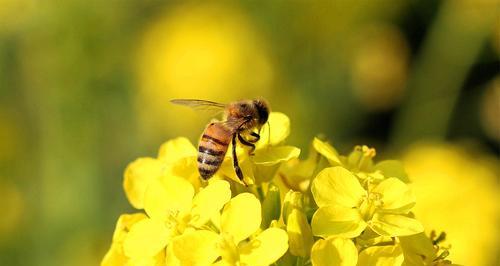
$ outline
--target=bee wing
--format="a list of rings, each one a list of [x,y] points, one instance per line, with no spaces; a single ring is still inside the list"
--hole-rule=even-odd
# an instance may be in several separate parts
[[[231,129],[236,132],[241,126],[250,121],[249,120],[248,118],[240,118],[238,119],[234,119],[222,121],[220,123],[224,124],[226,127]]]
[[[188,106],[189,107],[195,110],[200,111],[208,111],[212,112],[216,114],[221,112],[225,109],[227,105],[225,104],[211,101],[194,99],[174,99],[170,101],[170,102],[175,104]]]

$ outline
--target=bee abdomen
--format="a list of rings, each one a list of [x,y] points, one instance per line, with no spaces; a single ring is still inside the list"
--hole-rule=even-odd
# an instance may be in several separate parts
[[[204,134],[201,139],[198,150],[198,169],[200,174],[203,179],[208,179],[216,173],[220,167],[224,159],[229,143],[230,138],[224,137],[225,138],[220,138],[206,134]]]

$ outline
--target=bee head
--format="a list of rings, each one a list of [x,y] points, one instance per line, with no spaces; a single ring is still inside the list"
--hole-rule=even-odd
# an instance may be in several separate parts
[[[261,99],[257,99],[253,101],[253,102],[257,110],[259,118],[258,121],[260,125],[262,125],[266,123],[268,119],[270,111],[270,110],[269,106],[265,100]]]

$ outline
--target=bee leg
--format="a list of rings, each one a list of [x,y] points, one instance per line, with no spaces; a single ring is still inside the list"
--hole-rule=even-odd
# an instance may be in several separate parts
[[[250,155],[253,155],[256,147],[255,146],[252,142],[246,140],[242,137],[240,133],[238,133],[238,138],[240,142],[244,145],[251,147]]]
[[[252,142],[256,142],[260,140],[260,136],[259,134],[255,132],[251,132],[250,135],[256,138],[253,140],[252,141]]]
[[[236,152],[236,134],[234,134],[232,140],[232,148],[233,162],[233,166],[236,174],[241,181],[247,186],[243,178],[243,174],[239,165]]]

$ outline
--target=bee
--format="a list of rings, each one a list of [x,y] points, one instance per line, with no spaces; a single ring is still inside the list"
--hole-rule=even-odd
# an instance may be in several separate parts
[[[225,121],[220,121],[212,122],[207,125],[199,141],[197,161],[199,174],[203,180],[207,180],[218,171],[224,159],[230,143],[232,144],[233,167],[238,178],[244,183],[243,176],[238,160],[236,152],[236,147],[237,141],[242,144],[251,148],[250,153],[252,155],[255,149],[255,144],[261,137],[255,130],[259,132],[262,127],[268,120],[270,109],[268,104],[264,99],[244,100],[236,101],[226,104],[209,101],[192,99],[175,99],[170,101],[175,104],[185,105],[195,109],[211,109],[224,112]]]

